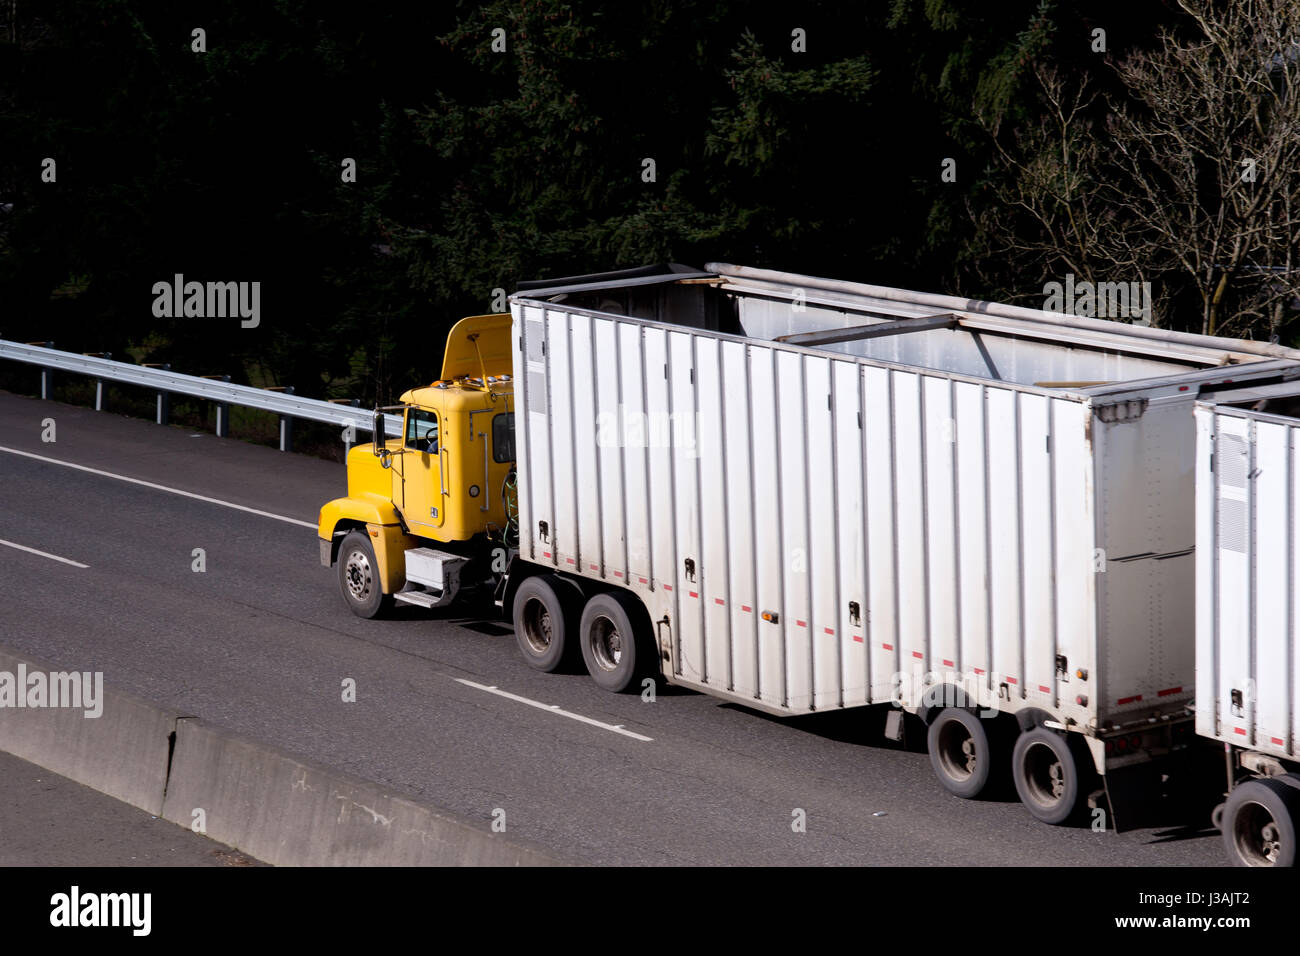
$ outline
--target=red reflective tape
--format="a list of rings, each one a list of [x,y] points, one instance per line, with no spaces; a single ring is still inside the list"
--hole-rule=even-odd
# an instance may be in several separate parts
[[[638,577],[639,583],[646,584],[648,583],[647,578],[643,577]]]
[[[576,564],[576,562],[574,558],[568,558],[566,559],[568,564]]]
[[[1119,699],[1116,703],[1120,706],[1135,702],[1142,701],[1142,695],[1137,695]]]
[[[663,587],[665,591],[670,591],[674,590],[672,585],[664,584]]]
[[[917,659],[923,659],[923,655],[921,652],[913,651],[912,656]]]
[[[808,626],[806,621],[796,619],[797,626],[804,627]]]
[[[861,635],[853,634],[853,640],[858,643],[862,643],[865,641]]]
[[[745,605],[741,606],[742,611],[747,612],[752,612],[751,606]]]
[[[882,648],[885,650],[890,651],[894,650],[893,646],[888,643],[882,643]]]
[[[1038,688],[1040,692],[1045,693],[1050,693],[1052,689],[1048,686],[1044,685],[1039,685]]]
[[[1162,697],[1180,693],[1182,692],[1183,688],[1179,686],[1158,691],[1158,697]]]
[[[1271,743],[1277,746],[1284,746],[1285,742],[1282,738],[1270,737]]]
[[[835,633],[834,629],[829,627],[825,627],[824,630],[825,633],[833,636]]]
[[[691,592],[688,592],[690,597],[693,598],[698,598],[698,592],[693,591],[689,591]]]
[[[613,571],[614,575],[619,578],[623,578],[623,572],[619,571]]]
[[[599,570],[598,569],[598,565],[592,562],[589,566],[590,570],[595,571]]]
[[[715,604],[719,606],[725,606],[725,601],[720,598],[715,598]]]
[[[1006,679],[1007,683],[1012,684],[1017,684],[1017,678],[1013,677],[1007,677]]]
[[[551,552],[547,551],[543,552],[544,557],[549,558],[553,557],[552,556]]]
[[[942,665],[951,667],[955,666],[954,662],[945,658]]]
[[[974,673],[978,675],[981,675],[985,673],[985,670],[983,669],[978,668],[974,668]]]
[[[1243,728],[1234,728],[1234,733],[1243,736],[1247,735],[1247,731]]]

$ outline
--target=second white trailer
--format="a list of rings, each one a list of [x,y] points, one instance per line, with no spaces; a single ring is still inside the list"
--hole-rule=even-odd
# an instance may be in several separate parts
[[[1300,595],[1300,386],[1292,382],[1241,390],[1197,403],[1197,661],[1196,732],[1226,745],[1228,797],[1219,820],[1229,858],[1241,865],[1294,866],[1297,854],[1297,829],[1300,823],[1300,665],[1297,653],[1297,600]]]

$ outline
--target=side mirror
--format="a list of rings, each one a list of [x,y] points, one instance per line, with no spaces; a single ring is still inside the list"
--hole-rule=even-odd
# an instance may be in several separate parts
[[[378,408],[373,411],[372,418],[372,440],[376,455],[379,455],[384,442],[386,438],[386,433],[384,427],[384,419],[382,411]]]
[[[393,454],[389,449],[383,448],[378,451],[377,454],[380,460],[381,467],[384,469],[391,469]]]

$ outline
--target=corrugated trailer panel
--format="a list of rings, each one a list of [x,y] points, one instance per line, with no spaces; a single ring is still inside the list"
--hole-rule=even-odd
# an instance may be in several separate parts
[[[746,479],[754,470],[754,423],[751,415],[748,359],[745,346],[735,342],[721,342],[720,347],[720,378],[722,394],[726,396],[723,451],[728,470],[725,496],[727,539],[727,564],[729,600],[725,609],[730,628],[732,679],[733,692],[746,697],[757,697],[759,689],[758,611],[756,607],[755,526],[758,521],[753,483]]]
[[[1053,402],[1053,444],[1056,581],[1096,581],[1097,556],[1086,548],[1077,546],[1076,542],[1092,541],[1093,510],[1078,507],[1078,501],[1094,501],[1094,484],[1090,444],[1079,438],[1091,429],[1091,409],[1081,404]],[[1087,712],[1074,701],[1080,695],[1091,697],[1094,693],[1075,674],[1081,668],[1095,673],[1096,607],[1096,588],[1057,587],[1055,654],[1063,659],[1061,672],[1055,676],[1059,703]],[[1041,670],[1036,676],[1038,690],[1053,683]]]
[[[865,486],[868,553],[866,564],[868,604],[864,609],[869,665],[869,683],[872,700],[888,700],[893,692],[894,674],[900,670],[901,621],[899,611],[900,592],[896,543],[899,530],[898,512],[896,507],[894,422],[895,418],[891,370],[864,365],[860,370],[864,389],[863,424]]]
[[[832,525],[839,562],[835,584],[838,596],[836,621],[833,625],[841,652],[841,682],[844,706],[864,705],[870,700],[869,651],[866,641],[868,612],[866,553],[866,520],[863,496],[864,480],[863,461],[864,430],[862,426],[862,377],[859,368],[849,363],[837,362],[832,364],[833,384],[833,436],[831,446],[834,464],[835,508]]]
[[[776,426],[777,416],[774,351],[750,348],[748,358],[750,377],[750,398],[754,428],[754,444],[751,461],[756,517],[754,528],[756,543],[754,555],[757,566],[755,601],[755,612],[761,616],[765,612],[779,610],[783,599],[783,549],[778,502],[780,495],[779,471],[776,466]],[[760,619],[756,625],[759,662],[761,701],[772,706],[783,706],[785,699],[785,643],[779,639],[778,625]]]
[[[795,711],[809,710],[812,702],[811,685],[811,644],[809,634],[810,601],[808,521],[809,496],[806,433],[808,422],[803,383],[803,355],[789,351],[774,350],[775,363],[777,440],[773,448],[773,463],[778,472],[779,492],[774,503],[774,519],[780,523],[782,542],[781,554],[782,599],[779,629],[785,648],[786,695],[784,705]]]
[[[671,648],[674,679],[795,713],[901,698],[914,707],[929,671],[952,675],[1015,708],[1067,696],[1058,685],[1057,654],[1087,666],[1094,617],[1093,514],[1088,405],[1076,399],[783,347],[551,307],[516,305],[516,362],[528,375],[519,443],[521,550],[528,559],[630,587],[641,594]],[[1060,712],[1087,720],[1072,702]]]
[[[935,670],[958,658],[959,630],[958,540],[956,519],[957,493],[954,470],[956,436],[952,400],[952,383],[950,379],[928,376],[922,379],[924,446],[924,483],[922,488],[926,531],[924,552],[927,559],[926,578],[928,585],[928,645],[919,649],[925,656],[920,659],[926,670]]]
[[[1184,396],[1134,407],[1114,406],[1113,420],[1093,422],[1099,525],[1099,626],[1097,671],[1093,689],[1099,699],[1097,710],[1102,722],[1120,724],[1141,720],[1154,708],[1170,714],[1193,699],[1195,676],[1194,640],[1187,639],[1195,633],[1195,535],[1194,488],[1195,428],[1191,413],[1194,392]]]
[[[956,444],[957,530],[959,561],[957,574],[960,585],[959,644],[956,657],[973,678],[984,677],[984,685],[991,667],[989,503],[987,448],[988,440],[987,403],[982,385],[956,381],[954,388],[955,419],[954,432],[961,437]]]
[[[1023,673],[1022,660],[1023,635],[1022,612],[1023,557],[1021,542],[1021,487],[1019,421],[1015,391],[989,388],[986,393],[989,479],[988,516],[991,561],[990,578],[992,653],[988,674],[991,686],[997,688],[1008,674],[1014,678]]]
[[[1198,440],[1197,469],[1198,544],[1197,685],[1196,732],[1243,747],[1294,759],[1300,741],[1300,665],[1296,652],[1296,595],[1300,580],[1300,513],[1296,507],[1300,499],[1300,424],[1270,416],[1197,404],[1196,413]]]

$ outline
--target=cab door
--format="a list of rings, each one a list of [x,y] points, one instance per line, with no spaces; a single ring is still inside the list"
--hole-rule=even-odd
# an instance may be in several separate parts
[[[405,418],[402,454],[394,460],[401,463],[400,469],[394,469],[394,480],[401,486],[394,489],[394,500],[400,503],[403,515],[412,534],[434,537],[445,521],[444,484],[439,414],[435,410],[408,405]]]

